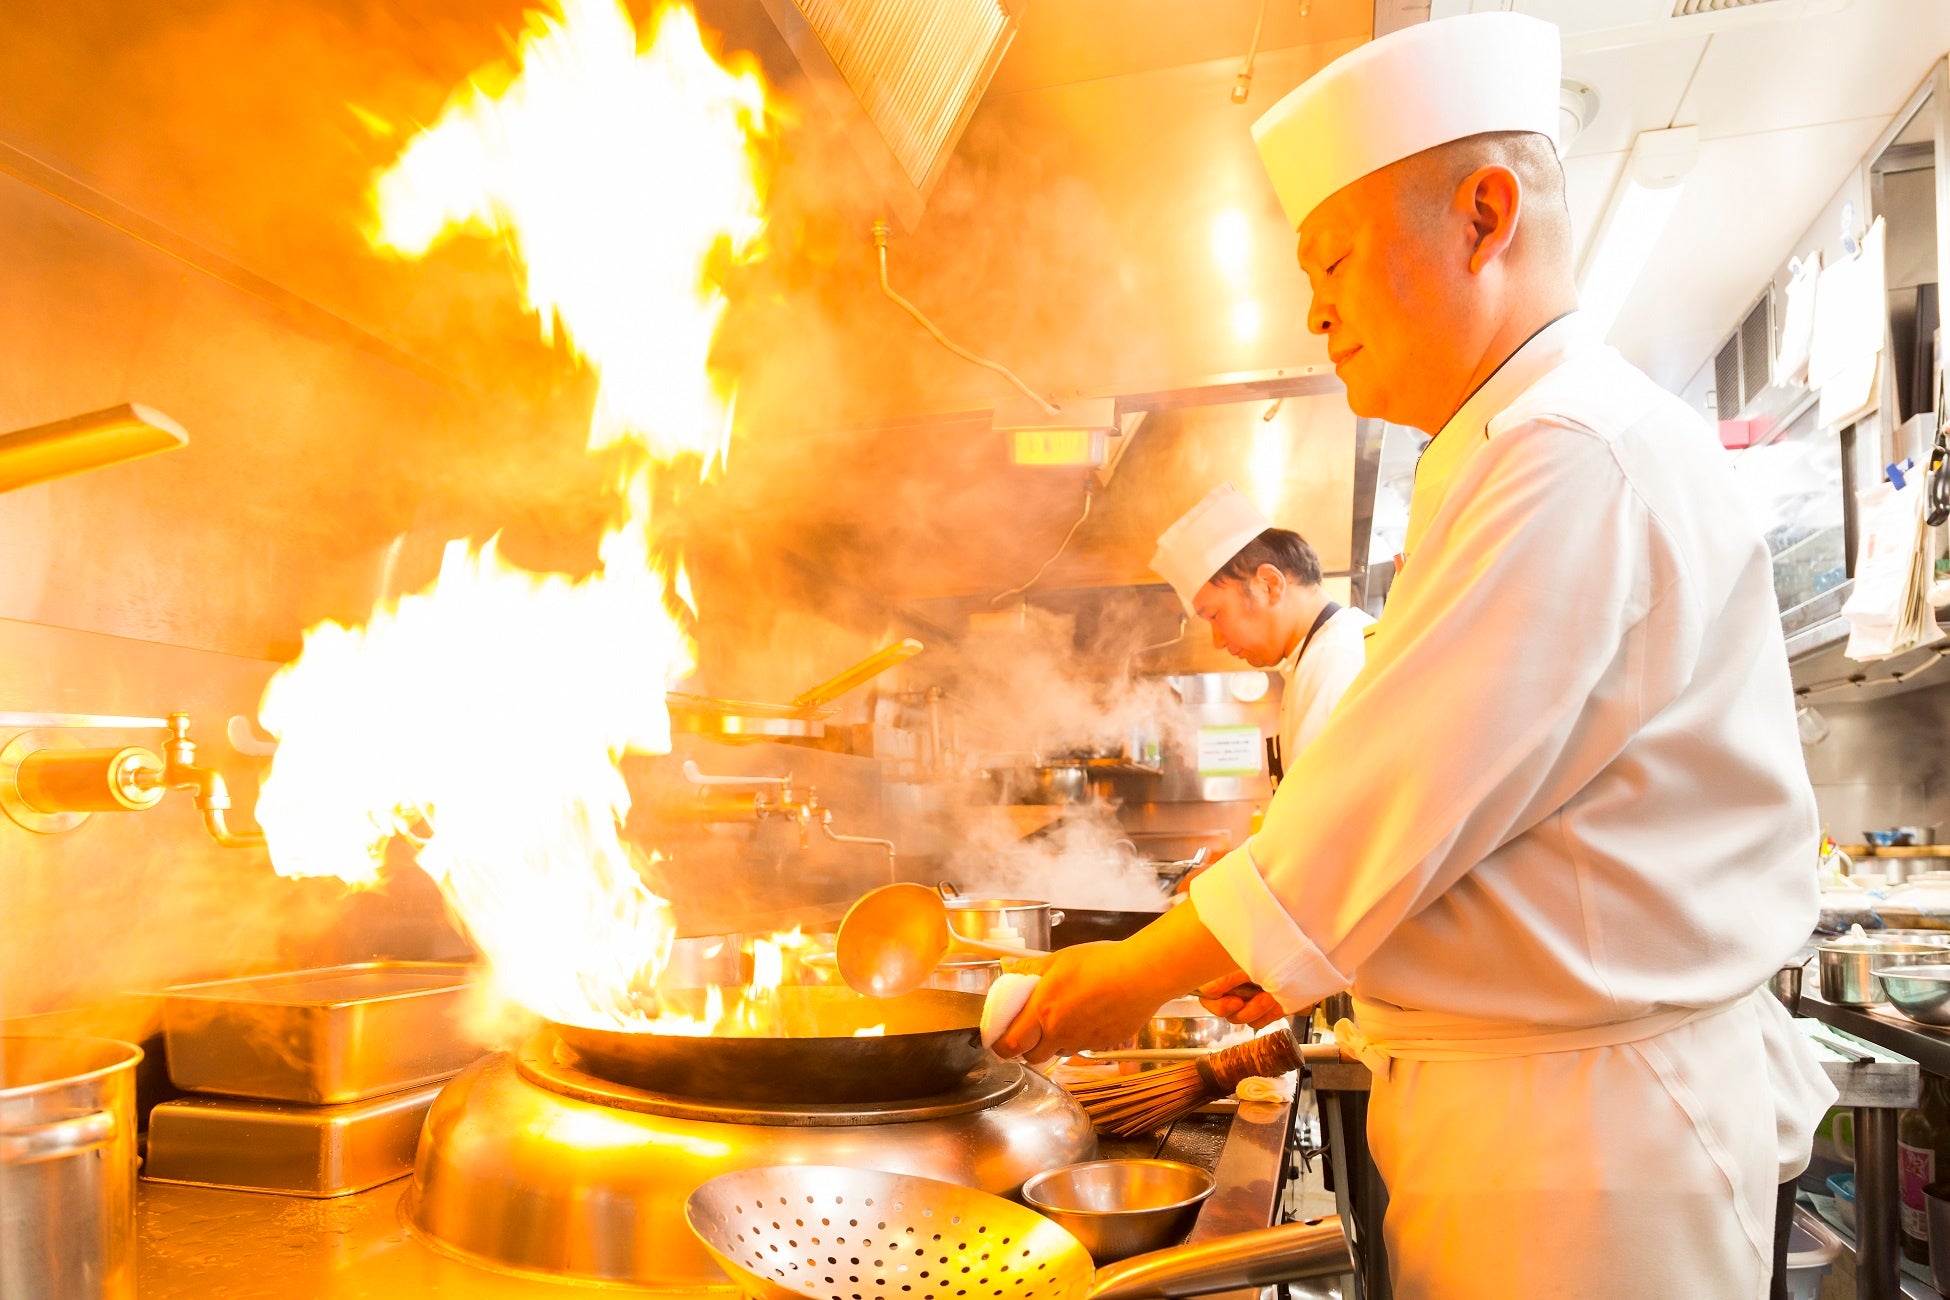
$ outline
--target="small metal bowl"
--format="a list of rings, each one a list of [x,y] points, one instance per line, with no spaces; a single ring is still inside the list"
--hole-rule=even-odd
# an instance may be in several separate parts
[[[1159,1159],[1110,1159],[1065,1166],[1035,1176],[1022,1185],[1022,1201],[1078,1238],[1099,1265],[1177,1244],[1190,1231],[1204,1201],[1216,1186],[1210,1173],[1195,1166]]]
[[[1930,965],[1880,966],[1873,971],[1891,1003],[1907,1017],[1922,1024],[1950,1027],[1950,964]]]
[[[1202,1048],[1216,1048],[1240,1031],[1224,1018],[1207,1012],[1195,998],[1178,998],[1164,1004],[1138,1032],[1134,1045],[1143,1050]]]
[[[1877,941],[1873,936],[1863,939],[1836,939],[1821,944],[1818,949],[1817,962],[1821,997],[1831,1004],[1861,1006],[1873,1005],[1888,1000],[1882,984],[1874,974],[1877,969],[1935,964],[1950,959],[1950,934],[1943,941],[1929,942]]]

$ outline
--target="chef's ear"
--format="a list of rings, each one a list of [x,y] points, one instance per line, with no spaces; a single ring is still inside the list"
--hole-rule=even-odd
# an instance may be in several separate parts
[[[1287,575],[1275,565],[1263,563],[1256,569],[1254,577],[1260,585],[1269,604],[1277,603],[1283,596],[1288,583]]]
[[[1480,273],[1493,261],[1508,250],[1516,235],[1521,201],[1521,185],[1514,171],[1506,166],[1493,164],[1479,168],[1463,180],[1457,190],[1457,203],[1468,219],[1470,239],[1469,272]]]

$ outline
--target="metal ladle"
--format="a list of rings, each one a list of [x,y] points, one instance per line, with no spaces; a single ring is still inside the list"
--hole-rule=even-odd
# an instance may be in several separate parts
[[[844,982],[857,993],[880,998],[895,997],[921,987],[950,951],[1005,957],[1028,958],[1048,956],[1048,952],[969,938],[953,930],[944,901],[936,889],[913,883],[896,883],[866,892],[849,908],[840,925],[835,946],[836,965]]]

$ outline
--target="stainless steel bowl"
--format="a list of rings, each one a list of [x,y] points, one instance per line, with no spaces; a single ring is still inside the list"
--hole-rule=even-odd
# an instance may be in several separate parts
[[[1940,941],[1880,941],[1875,938],[1832,940],[1820,945],[1817,956],[1821,997],[1832,1004],[1864,1006],[1887,1001],[1887,996],[1875,975],[1877,968],[1917,966],[1950,959],[1950,934]]]
[[[1195,998],[1181,998],[1167,1003],[1140,1029],[1134,1044],[1138,1049],[1199,1049],[1217,1047],[1239,1030],[1224,1018],[1208,1013]]]
[[[1176,1244],[1190,1231],[1202,1204],[1215,1188],[1214,1178],[1202,1168],[1173,1161],[1153,1159],[1109,1159],[1066,1166],[1043,1172],[1025,1182],[1020,1193],[1025,1203],[1077,1237],[1099,1265]]]
[[[1950,964],[1927,964],[1929,965],[1879,966],[1874,973],[1884,989],[1889,1001],[1908,1018],[1927,1025],[1950,1026]]]
[[[1802,983],[1805,967],[1805,962],[1781,967],[1770,981],[1770,989],[1787,1010],[1790,1016],[1799,1016]]]

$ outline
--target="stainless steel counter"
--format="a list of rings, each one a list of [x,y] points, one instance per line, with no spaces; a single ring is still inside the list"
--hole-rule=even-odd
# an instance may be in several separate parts
[[[1899,1295],[1897,1125],[1901,1109],[1918,1104],[1921,1090],[1919,1067],[1936,1070],[1935,1062],[1950,1063],[1942,1031],[1919,1026],[1881,1008],[1867,1009],[1830,1004],[1811,992],[1804,992],[1799,1007],[1803,1029],[1819,1024],[1809,1036],[1824,1056],[1823,1064],[1839,1095],[1837,1105],[1854,1109],[1857,1246],[1857,1294],[1865,1300],[1894,1300]]]
[[[441,1254],[407,1232],[399,1207],[409,1183],[403,1179],[363,1193],[325,1200],[141,1182],[137,1198],[138,1292],[145,1300],[586,1300],[593,1290],[638,1291],[628,1287],[600,1287],[528,1278],[493,1271]],[[714,1300],[733,1300],[739,1293],[728,1285],[721,1289],[658,1293]]]
[[[324,1200],[140,1182],[137,1206],[139,1294],[146,1300],[585,1300],[598,1290],[645,1294],[640,1288],[543,1280],[498,1272],[442,1254],[408,1232],[399,1211],[408,1182],[400,1180],[357,1195]],[[1292,1123],[1292,1106],[1244,1106],[1242,1115],[1194,1115],[1159,1137],[1137,1143],[1105,1142],[1105,1154],[1163,1154],[1213,1169],[1219,1183],[1192,1232],[1192,1241],[1270,1225],[1277,1211],[1284,1148]],[[659,1289],[654,1294],[708,1300],[732,1300],[737,1290],[725,1288]],[[1230,1292],[1231,1300],[1254,1300],[1257,1291]]]

